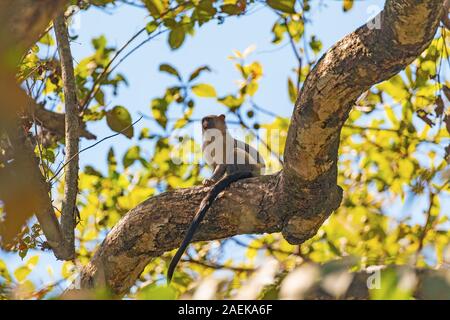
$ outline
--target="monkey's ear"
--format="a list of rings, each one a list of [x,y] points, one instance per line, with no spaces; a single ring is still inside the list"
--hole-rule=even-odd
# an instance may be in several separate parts
[[[225,120],[225,115],[224,114],[220,114],[218,117],[222,120]]]

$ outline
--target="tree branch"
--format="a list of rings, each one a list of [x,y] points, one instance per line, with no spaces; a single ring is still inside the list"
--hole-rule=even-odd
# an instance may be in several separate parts
[[[53,22],[61,64],[61,68],[65,105],[65,150],[66,158],[71,160],[65,168],[64,198],[62,204],[61,227],[66,247],[73,259],[75,256],[75,238],[74,233],[77,210],[76,202],[78,191],[78,181],[79,159],[78,155],[79,145],[79,122],[77,92],[68,32],[63,12],[55,18]]]
[[[81,275],[81,288],[90,288],[107,284],[116,294],[125,294],[151,259],[158,256],[179,246],[199,204],[210,188],[194,187],[190,188],[173,190],[148,199],[133,209],[112,229],[103,243],[97,251],[88,266],[86,266]],[[203,241],[224,238],[239,234],[273,232],[280,231],[281,220],[276,211],[276,203],[280,174],[269,176],[263,176],[236,182],[220,195],[209,211],[194,238],[197,241]]]
[[[332,203],[323,207],[322,202],[331,196],[337,199],[337,166],[339,141],[341,129],[358,97],[373,85],[391,77],[409,65],[430,43],[437,29],[441,15],[443,0],[387,0],[383,11],[371,22],[362,26],[336,43],[318,62],[308,76],[297,100],[287,138],[284,157],[285,161],[283,179],[286,196],[280,205],[290,211],[287,215],[292,217],[287,220],[283,230],[284,237],[293,244],[305,241],[302,224],[309,222],[298,214],[300,208],[307,212],[309,216],[323,215],[328,216],[340,204]],[[292,206],[293,197],[300,197],[299,203],[304,192],[310,193],[313,189],[319,195],[304,208]]]
[[[61,140],[65,135],[65,114],[61,113],[54,112],[46,109],[41,105],[36,103],[31,103],[24,116],[26,120],[31,121],[34,119],[36,119],[39,125],[54,134],[57,140]],[[85,123],[79,119],[79,136],[85,138],[89,140],[95,140],[97,137],[85,128]]]
[[[234,184],[220,196],[202,224],[194,240],[213,240],[245,233],[270,233],[280,231],[291,244],[300,243],[313,236],[328,216],[340,205],[342,190],[337,184],[337,163],[340,131],[356,99],[374,84],[389,78],[410,64],[430,43],[436,31],[441,16],[443,0],[388,0],[384,9],[378,17],[381,23],[379,28],[371,28],[366,24],[342,39],[321,58],[306,80],[294,110],[285,149],[285,165],[282,172],[274,176],[266,176],[245,180]],[[119,295],[127,292],[150,260],[179,245],[197,207],[208,188],[195,187],[167,192],[147,200],[130,211],[110,232],[90,262],[81,272],[81,286],[86,289],[106,285]]]

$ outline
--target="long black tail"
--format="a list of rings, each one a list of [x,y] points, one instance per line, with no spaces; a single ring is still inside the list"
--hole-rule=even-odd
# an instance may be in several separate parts
[[[168,269],[167,278],[167,283],[170,284],[175,269],[179,261],[193,237],[199,225],[203,219],[206,213],[218,195],[232,183],[241,179],[252,177],[252,172],[237,172],[232,174],[224,176],[223,178],[218,181],[203,199],[197,212],[195,215],[193,220],[186,233],[185,237],[176,253],[171,262]]]

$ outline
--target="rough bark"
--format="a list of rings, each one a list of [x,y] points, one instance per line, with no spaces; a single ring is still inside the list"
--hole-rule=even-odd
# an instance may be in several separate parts
[[[66,164],[64,168],[65,175],[64,178],[64,197],[62,203],[61,226],[64,240],[71,257],[75,258],[75,222],[78,210],[76,204],[78,191],[79,151],[79,118],[77,92],[73,64],[73,60],[70,45],[68,32],[63,12],[55,18],[53,23],[60,57],[65,107],[65,150]]]
[[[364,25],[341,40],[323,56],[309,75],[299,96],[294,110],[286,144],[284,170],[277,175],[251,179],[236,183],[227,190],[213,206],[197,235],[196,240],[218,239],[238,234],[273,232],[281,231],[288,242],[298,244],[313,236],[326,218],[339,206],[343,194],[337,183],[337,161],[340,131],[356,99],[371,86],[392,76],[407,66],[428,46],[436,31],[442,12],[443,0],[388,0],[379,17],[381,24],[380,29],[372,29]],[[86,289],[107,284],[118,295],[126,293],[149,261],[167,251],[175,248],[179,245],[196,209],[208,189],[197,187],[167,192],[147,200],[130,211],[112,230],[101,245],[89,264],[81,271],[81,286]]]
[[[444,4],[444,9],[441,20],[444,25],[447,29],[450,29],[450,20],[449,16],[450,10],[450,0],[446,0]]]
[[[0,37],[2,44],[0,48],[11,50],[13,49],[18,51],[22,54],[38,40],[40,35],[43,34],[46,28],[55,15],[55,13],[60,11],[69,1],[65,0],[2,0],[0,3],[0,19],[2,28],[0,32]]]
[[[132,210],[111,230],[104,242],[95,254],[90,263],[83,271],[81,278],[81,288],[88,288],[105,285],[105,280],[115,293],[122,294],[127,292],[141,272],[151,259],[177,247],[181,243],[183,234],[191,222],[200,202],[207,193],[210,188],[198,187],[173,190],[148,199]],[[280,174],[269,176],[248,179],[234,183],[228,190],[220,195],[206,216],[194,238],[197,241],[219,239],[239,234],[253,233],[276,232],[281,230],[281,220],[277,213],[276,194],[279,190]]]

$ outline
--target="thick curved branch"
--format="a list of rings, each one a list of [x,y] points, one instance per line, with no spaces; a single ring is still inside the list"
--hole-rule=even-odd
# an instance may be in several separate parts
[[[194,187],[190,188],[173,190],[148,199],[130,211],[110,232],[105,240],[81,275],[81,288],[90,288],[107,283],[110,288],[117,294],[125,294],[134,283],[144,268],[152,259],[179,246],[199,204],[210,188]],[[281,219],[276,210],[276,203],[278,196],[280,174],[270,176],[264,176],[248,179],[234,183],[229,189],[220,195],[211,208],[194,237],[195,241],[220,239],[239,234],[274,232],[281,231]]]
[[[285,153],[286,170],[306,181],[314,181],[336,167],[336,145],[339,140],[340,128],[346,120],[350,110],[359,96],[373,85],[391,77],[406,67],[429,45],[436,31],[443,6],[443,0],[388,0],[384,9],[371,23],[364,25],[335,44],[320,60],[308,76],[301,93],[296,104],[289,130]]]
[[[435,33],[441,16],[443,0],[387,0],[384,11],[379,15],[381,27],[372,29],[365,25],[341,40],[322,57],[308,77],[297,101],[293,115],[286,145],[284,170],[276,176],[260,177],[235,183],[215,202],[195,240],[212,240],[243,233],[281,232],[290,243],[300,243],[314,235],[323,222],[340,204],[342,192],[337,185],[337,162],[340,130],[358,96],[373,85],[396,74],[414,60],[429,44]],[[149,199],[132,210],[113,228],[90,262],[81,272],[81,286],[86,289],[106,285],[117,294],[125,294],[151,259],[173,249],[179,245],[195,211],[207,189],[198,187],[171,191]]]
[[[302,190],[316,189],[321,196],[309,203],[308,208],[303,208],[312,215],[332,213],[321,206],[323,198],[336,194],[338,149],[341,129],[358,97],[375,84],[390,78],[411,63],[429,45],[435,34],[442,14],[444,0],[387,0],[383,11],[372,21],[362,26],[335,44],[319,61],[308,76],[297,100],[288,134],[285,151],[284,181],[287,197],[284,206],[293,211],[283,230],[284,237],[291,243],[300,243],[305,241],[301,226],[305,221],[295,208],[289,208],[293,189],[298,196]]]
[[[25,110],[26,114],[24,114],[24,120],[32,122],[35,120],[37,121],[38,125],[50,132],[58,141],[63,139],[65,135],[65,113],[60,113],[54,112],[46,109],[41,105],[30,101],[31,104],[27,110]],[[95,140],[97,137],[86,129],[86,124],[79,118],[79,135],[89,140]]]

